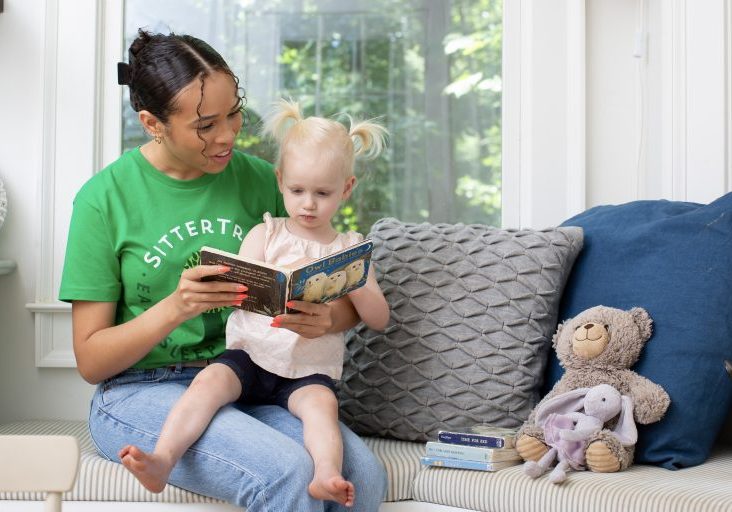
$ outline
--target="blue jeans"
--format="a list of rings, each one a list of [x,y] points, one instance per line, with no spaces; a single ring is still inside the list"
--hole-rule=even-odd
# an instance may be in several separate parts
[[[358,436],[341,424],[344,449],[343,476],[354,484],[356,491],[355,505],[348,510],[336,503],[319,501],[308,496],[307,487],[313,476],[313,462],[303,446],[301,421],[279,406],[237,404],[224,407],[217,414],[204,434],[184,455],[171,473],[169,483],[179,487],[245,507],[250,512],[270,511],[315,512],[347,510],[355,512],[377,511],[386,491],[386,476],[384,468]],[[125,445],[132,444],[148,452],[153,450],[166,417],[168,413],[201,368],[159,368],[148,370],[131,369],[100,384],[92,400],[89,423],[91,435],[100,454],[110,460],[118,462],[117,452]]]

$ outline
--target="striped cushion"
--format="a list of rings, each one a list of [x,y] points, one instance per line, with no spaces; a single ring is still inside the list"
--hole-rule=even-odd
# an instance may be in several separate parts
[[[545,476],[534,481],[522,473],[520,465],[494,473],[441,468],[421,468],[418,457],[424,454],[424,444],[375,438],[364,438],[366,443],[386,467],[389,483],[386,501],[415,500],[480,511],[515,512],[537,511],[546,512],[583,512],[596,509],[605,512],[687,512],[716,512],[732,509],[732,447],[714,455],[703,465],[676,471],[637,465],[621,473],[601,474],[586,472],[571,472],[567,482],[561,485],[551,484]],[[170,485],[160,494],[149,493],[121,466],[97,455],[85,422],[61,421],[27,421],[0,426],[0,435],[74,435],[80,440],[81,460],[79,476],[73,490],[63,495],[67,501],[126,501],[188,503],[215,503],[220,502]],[[0,493],[0,500],[42,500],[42,493]]]
[[[380,438],[366,437],[364,441],[384,465],[387,471],[388,481],[387,495],[385,501],[399,501],[412,499],[413,495],[412,487],[416,476],[422,469],[419,459],[425,452],[425,443],[392,440]]]
[[[98,455],[90,437],[86,422],[70,421],[25,421],[0,426],[0,435],[73,435],[79,439],[81,455],[79,476],[73,489],[63,495],[66,501],[123,501],[189,503],[216,503],[220,501],[168,485],[162,493],[155,494],[148,491],[121,465],[107,460]],[[365,442],[370,447],[385,466],[389,477],[387,501],[407,500],[411,498],[411,485],[420,469],[419,456],[423,454],[424,445],[401,441],[390,441],[374,438],[366,438]],[[0,493],[0,500],[43,500],[43,493]]]
[[[414,500],[429,502],[481,511],[520,512],[532,511],[551,512],[585,512],[589,510],[601,510],[605,512],[719,512],[732,510],[732,450],[727,447],[724,453],[718,452],[702,465],[672,472],[658,467],[635,465],[622,473],[602,474],[585,471],[568,473],[568,481],[560,485],[550,483],[546,475],[535,480],[523,474],[520,465],[492,473],[441,468],[427,468],[418,474],[414,486]]]
[[[81,458],[78,478],[73,489],[65,493],[63,499],[67,501],[130,501],[186,503],[214,503],[219,501],[169,485],[161,494],[149,493],[122,465],[107,460],[98,455],[90,437],[86,422],[70,421],[45,421],[41,420],[13,423],[0,426],[0,435],[73,435],[79,439]],[[0,493],[0,499],[13,500],[44,500],[43,493],[33,492]]]

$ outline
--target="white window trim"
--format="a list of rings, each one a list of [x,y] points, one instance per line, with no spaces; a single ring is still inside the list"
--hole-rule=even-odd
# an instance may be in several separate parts
[[[725,50],[725,64],[726,70],[724,83],[726,92],[725,105],[725,126],[727,142],[725,146],[725,158],[726,176],[725,191],[732,191],[732,0],[725,1],[725,40],[724,44]]]
[[[546,3],[530,0],[504,1],[503,92],[502,226],[510,228],[545,227],[558,224],[563,220],[584,210],[586,197],[585,118],[585,0],[568,0]],[[548,78],[558,83],[563,95],[558,98],[545,88]],[[549,78],[548,69],[565,70]],[[556,185],[549,191],[544,187],[547,182]],[[547,104],[555,104],[559,107],[546,111]],[[565,38],[552,38],[552,34],[565,34]],[[533,23],[537,18],[543,23]]]
[[[113,160],[120,150],[121,122],[106,122],[120,118],[120,88],[116,86],[116,66],[108,66],[106,62],[117,62],[121,56],[123,15],[121,2],[100,2],[85,0],[74,3],[45,0],[43,64],[43,152],[39,196],[39,252],[35,302],[25,305],[35,316],[35,363],[37,367],[75,367],[71,334],[71,306],[57,300],[71,203],[75,190],[105,163]]]
[[[40,248],[36,300],[26,307],[36,315],[36,367],[75,367],[71,338],[70,306],[56,300],[72,199],[76,191],[93,173],[118,156],[121,146],[120,97],[123,88],[116,86],[116,63],[123,59],[122,36],[123,20],[122,3],[81,0],[71,3],[58,0],[45,0],[43,168],[39,192]],[[547,7],[540,2],[522,0],[504,2],[503,196],[503,225],[507,227],[541,227],[555,223],[584,208],[585,167],[584,148],[584,0],[565,0]],[[553,60],[552,66],[566,71],[559,87],[566,92],[560,97],[547,97],[542,79],[546,68],[539,68],[549,54]],[[541,105],[558,104],[563,113],[560,122],[564,128],[543,135],[552,139],[548,142],[537,136],[537,126],[547,120]],[[543,19],[548,8],[557,13],[565,29],[552,28],[552,23],[533,23],[533,19]],[[546,194],[544,183],[552,183],[561,196]],[[552,33],[566,34],[566,38],[552,39]],[[546,48],[547,39],[557,48]]]
[[[732,189],[732,61],[732,0],[691,2],[687,0],[671,0],[663,4],[661,12],[662,63],[660,89],[661,103],[658,112],[651,112],[651,116],[659,119],[661,155],[659,166],[650,166],[659,174],[647,176],[649,195],[677,200],[705,203]],[[660,187],[653,188],[653,183],[661,183]]]

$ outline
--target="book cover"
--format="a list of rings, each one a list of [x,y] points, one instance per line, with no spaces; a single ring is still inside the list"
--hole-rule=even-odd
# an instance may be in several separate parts
[[[492,462],[501,462],[521,459],[517,451],[512,448],[488,448],[466,445],[442,443],[438,442],[426,442],[426,455],[431,456],[444,457],[475,461]]]
[[[280,267],[225,251],[205,246],[201,248],[200,264],[205,265],[227,265],[231,270],[225,274],[210,276],[204,280],[217,280],[244,284],[249,288],[247,297],[238,308],[270,316],[274,316],[292,311],[285,304],[291,300],[299,300],[317,303],[325,303],[340,297],[364,285],[367,277],[373,245],[370,239],[359,243],[325,257],[294,268]]]
[[[439,442],[443,443],[456,444],[489,448],[514,448],[517,429],[495,427],[477,426],[463,431],[451,431],[439,430],[437,437]]]
[[[429,456],[422,456],[420,459],[421,464],[429,466],[454,468],[461,469],[489,471],[495,471],[516,465],[521,461],[516,460],[514,461],[491,462],[472,461],[445,457]]]

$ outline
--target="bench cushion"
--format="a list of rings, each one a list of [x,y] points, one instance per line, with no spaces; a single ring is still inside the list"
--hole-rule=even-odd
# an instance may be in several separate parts
[[[656,467],[635,465],[624,472],[613,474],[601,474],[586,472],[572,472],[563,485],[552,485],[545,476],[534,481],[522,473],[520,465],[493,473],[441,468],[426,468],[419,465],[419,456],[424,454],[424,444],[376,438],[365,438],[366,442],[387,469],[389,484],[386,501],[414,500],[486,512],[584,512],[588,510],[602,510],[606,512],[707,512],[729,510],[732,503],[732,446],[716,452],[705,464],[677,471],[670,471]],[[80,441],[81,459],[79,476],[73,490],[64,495],[65,501],[108,501],[190,503],[221,503],[217,500],[169,486],[160,494],[149,493],[121,466],[97,455],[85,422],[65,421],[26,421],[0,426],[0,435],[14,434],[33,435],[75,435]],[[0,493],[0,500],[17,500],[38,501],[43,499],[42,493]]]
[[[414,484],[414,500],[489,512],[584,512],[592,510],[607,512],[719,512],[732,510],[732,448],[724,452],[716,452],[706,463],[699,466],[673,471],[654,466],[634,465],[624,472],[609,474],[594,473],[587,471],[569,473],[567,481],[560,485],[550,483],[546,475],[533,480],[524,474],[520,465],[492,473],[441,468],[428,468],[418,474]]]
[[[151,493],[143,487],[139,483],[122,465],[110,461],[98,455],[88,431],[87,423],[79,421],[48,421],[41,420],[12,423],[0,426],[0,435],[72,435],[78,438],[80,447],[80,459],[79,474],[74,488],[63,496],[64,501],[137,501],[187,503],[213,503],[217,500],[190,492],[170,485],[160,494]],[[0,493],[0,499],[13,500],[44,500],[43,493],[25,493]]]
[[[108,460],[98,455],[89,434],[86,422],[69,421],[40,420],[19,422],[0,425],[0,435],[73,435],[79,439],[81,455],[79,475],[74,488],[65,494],[63,499],[67,501],[122,501],[145,502],[187,503],[218,503],[218,500],[193,493],[171,485],[166,486],[165,490],[159,494],[149,492],[120,464]],[[386,501],[410,500],[412,494],[411,488],[416,474],[420,471],[419,456],[423,455],[424,445],[414,443],[373,438],[366,438],[365,442],[382,462],[386,468],[389,480]],[[0,500],[25,500],[36,501],[44,499],[43,493],[0,493]]]

